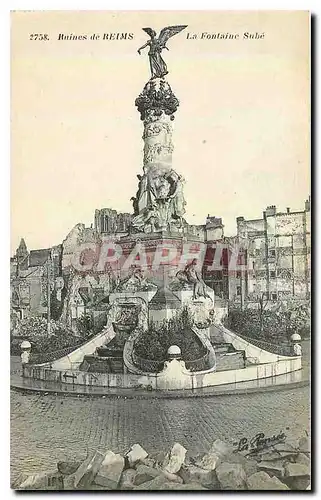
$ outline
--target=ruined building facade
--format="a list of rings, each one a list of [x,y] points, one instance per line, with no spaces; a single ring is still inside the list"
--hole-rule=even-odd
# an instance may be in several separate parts
[[[269,206],[263,211],[262,218],[247,220],[243,217],[237,217],[237,238],[239,242],[244,242],[244,255],[247,270],[239,272],[230,278],[229,295],[230,299],[255,301],[259,295],[264,294],[265,299],[274,302],[291,298],[304,300],[310,298],[311,240],[311,217],[310,199],[305,202],[304,210],[292,211],[288,207],[285,212],[278,212],[276,206]]]

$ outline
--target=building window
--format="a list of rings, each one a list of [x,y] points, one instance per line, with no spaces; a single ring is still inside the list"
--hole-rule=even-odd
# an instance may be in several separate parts
[[[270,249],[269,251],[270,257],[275,257],[276,256],[276,252],[275,249]]]
[[[241,278],[242,274],[241,275],[241,271],[236,271],[236,278]]]
[[[277,293],[278,292],[271,292],[271,300],[273,301],[277,301],[278,296]]]
[[[270,278],[276,278],[276,271],[270,271]]]
[[[237,286],[236,289],[238,297],[239,296],[241,296],[241,286]]]

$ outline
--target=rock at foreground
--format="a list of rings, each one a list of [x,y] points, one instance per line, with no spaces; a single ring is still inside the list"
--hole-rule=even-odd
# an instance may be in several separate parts
[[[166,482],[168,483],[163,483],[159,489],[160,490],[168,490],[187,491],[202,490],[206,491],[207,489],[200,484],[201,483],[194,482],[186,484],[181,484],[170,482]]]
[[[58,472],[50,472],[48,473],[40,473],[27,476],[22,482],[16,489],[23,490],[32,490],[30,491],[41,490],[49,491],[52,490],[63,490],[64,488],[63,483],[63,479],[62,475]]]
[[[287,486],[276,477],[275,476],[271,477],[264,471],[260,471],[248,477],[246,481],[248,490],[265,490],[269,491],[280,490],[289,490],[288,486]]]
[[[218,439],[216,440],[215,440],[210,449],[209,454],[212,454],[217,456],[222,459],[226,457],[227,457],[233,453],[233,447],[225,442],[219,439]]]
[[[109,489],[116,489],[120,480],[120,478],[124,468],[125,462],[124,458],[121,455],[113,453],[112,451],[107,451],[101,464],[94,480],[95,484],[101,486],[105,487]]]
[[[142,464],[143,465],[138,465],[136,468],[136,473],[133,481],[135,486],[139,486],[139,485],[152,480],[154,479],[161,474],[159,470],[147,466]]]
[[[73,475],[74,479],[73,483],[75,489],[86,490],[92,483],[95,478],[98,471],[104,459],[105,455],[97,451],[90,455],[81,465]],[[68,489],[72,489],[71,487],[72,485],[68,481],[64,482],[67,486],[68,484]]]
[[[310,466],[304,463],[287,463],[285,466],[285,477],[284,482],[293,490],[297,490],[301,491],[306,489],[310,483],[311,479],[310,478]]]
[[[284,477],[285,473],[284,466],[284,461],[280,460],[276,460],[278,461],[263,461],[259,463],[258,464],[258,469],[266,472],[270,474],[270,475],[274,475],[278,477]]]
[[[136,463],[143,459],[147,458],[148,454],[139,444],[134,444],[131,448],[130,450],[125,456],[128,461],[129,465],[129,467],[133,467],[137,464]]]
[[[230,455],[224,459],[225,464],[226,463],[235,464],[240,464],[243,468],[246,474],[246,476],[249,476],[257,472],[257,461],[250,457],[243,456],[240,452],[235,452]]]
[[[185,459],[185,456],[187,451],[183,446],[178,443],[175,443],[172,448],[169,454],[167,454],[164,460],[163,465],[163,469],[170,473],[174,474],[178,472],[183,464]]]
[[[195,463],[196,466],[201,468],[202,469],[208,470],[210,471],[214,470],[221,461],[221,458],[217,455],[213,453],[207,453],[209,454],[205,454],[202,458],[198,459]]]
[[[219,484],[215,472],[216,471],[203,469],[194,465],[183,465],[178,473],[183,480],[185,484],[193,483],[197,482],[201,484],[205,487],[210,487],[211,489],[215,489],[219,488]]]
[[[136,475],[136,470],[131,468],[123,471],[120,481],[119,488],[122,490],[132,490],[134,487],[134,479]]]
[[[285,475],[288,477],[295,477],[310,476],[310,469],[308,465],[301,463],[287,463],[285,466]]]
[[[246,475],[242,465],[238,464],[232,464],[225,462],[221,464],[216,468],[216,474],[222,490],[242,490],[246,489]]]
[[[310,460],[308,456],[303,453],[299,453],[295,460],[295,463],[299,464],[303,464],[310,468]]]
[[[195,482],[187,484],[180,484],[173,482],[168,481],[165,476],[161,475],[152,480],[135,487],[134,490],[144,491],[175,490],[207,490],[203,486]]]

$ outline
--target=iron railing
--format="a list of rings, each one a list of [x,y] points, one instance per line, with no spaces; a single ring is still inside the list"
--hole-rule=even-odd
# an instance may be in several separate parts
[[[145,372],[156,373],[154,372],[159,372],[163,369],[165,360],[161,361],[142,358],[133,352],[132,355],[132,359],[134,364],[141,370]]]
[[[210,368],[209,359],[210,354],[208,351],[205,355],[198,359],[190,361],[185,360],[185,365],[187,369],[193,372],[206,370]]]
[[[274,344],[260,339],[249,337],[246,336],[239,333],[233,332],[234,333],[243,340],[259,348],[267,351],[274,354],[285,356],[294,356],[292,348],[293,347],[289,344],[284,344],[282,345],[278,344]]]

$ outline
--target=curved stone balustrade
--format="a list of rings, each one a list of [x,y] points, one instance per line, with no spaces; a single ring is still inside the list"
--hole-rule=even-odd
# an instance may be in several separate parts
[[[239,337],[259,348],[269,352],[283,356],[292,356],[293,354],[293,350],[291,345],[279,345],[264,341],[259,339],[247,337],[243,335],[238,334]]]
[[[251,364],[260,364],[269,363],[285,359],[289,359],[289,357],[293,357],[293,354],[286,355],[268,351],[262,347],[262,342],[258,341],[256,345],[252,342],[231,331],[220,323],[217,322],[211,327],[217,329],[219,333],[223,336],[225,342],[232,344],[236,351],[240,351],[244,350],[247,362]]]

